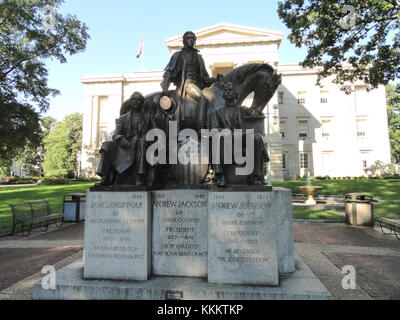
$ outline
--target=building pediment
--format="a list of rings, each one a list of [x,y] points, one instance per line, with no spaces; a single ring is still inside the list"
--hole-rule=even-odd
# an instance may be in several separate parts
[[[276,42],[280,43],[283,36],[283,32],[244,26],[225,23],[222,23],[196,30],[192,30],[196,35],[197,39],[196,44],[197,47],[231,44],[260,43]],[[182,34],[168,39],[165,42],[170,51],[182,47],[183,45],[182,39],[183,33]]]

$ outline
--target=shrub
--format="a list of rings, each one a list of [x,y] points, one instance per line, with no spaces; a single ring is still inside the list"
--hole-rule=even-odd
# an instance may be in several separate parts
[[[52,177],[46,177],[42,179],[42,184],[47,185],[52,185],[69,184],[70,182],[70,180],[66,178]]]
[[[15,177],[11,177],[1,181],[0,184],[6,185],[17,184],[33,184],[37,183],[37,178],[25,178]]]

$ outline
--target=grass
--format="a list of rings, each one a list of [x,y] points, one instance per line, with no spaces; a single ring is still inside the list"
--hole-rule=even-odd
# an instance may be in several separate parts
[[[357,179],[353,180],[329,180],[313,181],[312,185],[319,185],[323,187],[320,194],[331,195],[345,195],[346,193],[359,192],[371,195],[376,199],[385,200],[385,203],[374,204],[374,219],[377,220],[381,217],[396,218],[400,216],[400,179]],[[10,232],[12,227],[12,216],[9,204],[44,199],[48,200],[53,212],[62,212],[63,196],[69,193],[84,193],[89,187],[93,186],[93,182],[79,182],[65,185],[21,187],[16,187],[0,188],[0,234]],[[333,214],[334,210],[326,210],[326,211],[307,209],[297,209],[293,211],[294,218],[299,219],[316,219],[343,220],[343,217]],[[305,185],[305,181],[287,181],[283,182],[274,182],[272,185],[291,189],[293,193],[300,193],[299,186]]]
[[[25,187],[12,187],[0,188],[0,234],[11,232],[12,226],[12,216],[10,204],[45,199],[47,199],[51,208],[54,213],[60,213],[63,209],[63,196],[70,193],[85,193],[87,189],[93,186],[94,182],[78,182],[64,185],[45,185]]]
[[[385,203],[374,203],[374,221],[378,220],[380,217],[395,218],[400,216],[400,179],[365,179],[339,180],[332,179],[326,180],[312,181],[312,185],[317,185],[323,187],[320,194],[329,195],[343,195],[355,192],[371,195],[374,199],[385,200]],[[294,217],[304,219],[304,217],[311,219],[336,219],[344,219],[341,217],[333,214],[331,210],[324,211],[316,210],[306,210],[294,210]],[[286,181],[282,182],[274,182],[273,185],[276,186],[291,189],[293,193],[301,193],[299,186],[305,185],[306,181]]]
[[[321,220],[329,220],[344,221],[344,217],[333,213],[338,210],[325,210],[325,211],[309,209],[293,209],[293,218],[296,219],[300,219]]]

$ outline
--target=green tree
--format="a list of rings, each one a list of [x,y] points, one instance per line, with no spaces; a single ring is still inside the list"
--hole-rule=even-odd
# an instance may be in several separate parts
[[[0,163],[10,163],[12,160],[23,152],[25,148],[36,148],[40,143],[41,130],[39,122],[39,115],[31,107],[17,103],[0,104]]]
[[[0,177],[9,176],[11,172],[10,167],[11,169],[12,162],[10,161],[6,161],[2,163],[0,163]]]
[[[391,146],[391,151],[392,163],[396,164],[400,164],[400,95],[395,89],[393,85],[386,86],[387,108],[388,116],[389,134]]]
[[[64,0],[2,0],[0,4],[0,138],[0,161],[9,161],[22,152],[27,145],[36,146],[40,143],[40,114],[48,109],[50,97],[59,94],[58,90],[48,87],[47,81],[48,73],[45,63],[46,59],[55,59],[62,63],[67,61],[66,56],[75,54],[84,50],[89,38],[86,25],[78,20],[75,16],[68,15],[62,16],[57,10]]]
[[[50,116],[45,116],[40,122],[41,129],[39,146],[26,146],[23,152],[15,160],[20,163],[29,176],[39,176],[39,170],[38,166],[41,165],[41,157],[43,161],[44,148],[43,144],[44,140],[53,128],[57,120]]]
[[[305,67],[311,67],[322,66],[317,83],[323,78],[332,74],[336,75],[335,82],[341,85],[346,92],[350,89],[349,82],[361,80],[368,84],[371,89],[381,85],[386,85],[391,81],[397,78],[400,71],[400,0],[338,0],[334,1],[326,0],[286,0],[279,3],[278,8],[279,16],[290,30],[289,40],[298,47],[307,47],[307,57],[300,63]],[[351,67],[346,67],[342,62],[347,62]],[[395,89],[400,93],[400,85]]]
[[[66,116],[62,122],[57,122],[54,127],[54,128],[47,136],[44,140],[44,146],[45,150],[43,166],[44,174],[48,176],[67,177],[71,178],[75,176],[78,163],[77,158],[78,153],[81,148],[82,140],[82,115],[78,113],[74,113]]]

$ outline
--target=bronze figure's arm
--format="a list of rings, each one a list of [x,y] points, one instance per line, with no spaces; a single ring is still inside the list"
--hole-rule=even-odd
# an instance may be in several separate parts
[[[129,141],[126,139],[125,134],[124,125],[124,121],[123,117],[120,117],[115,131],[112,137],[113,141],[118,144],[121,148],[126,149],[129,145]]]
[[[168,92],[169,87],[171,82],[170,77],[170,73],[169,71],[165,71],[164,75],[163,76],[163,81],[161,82],[161,86],[162,90],[164,93]]]

